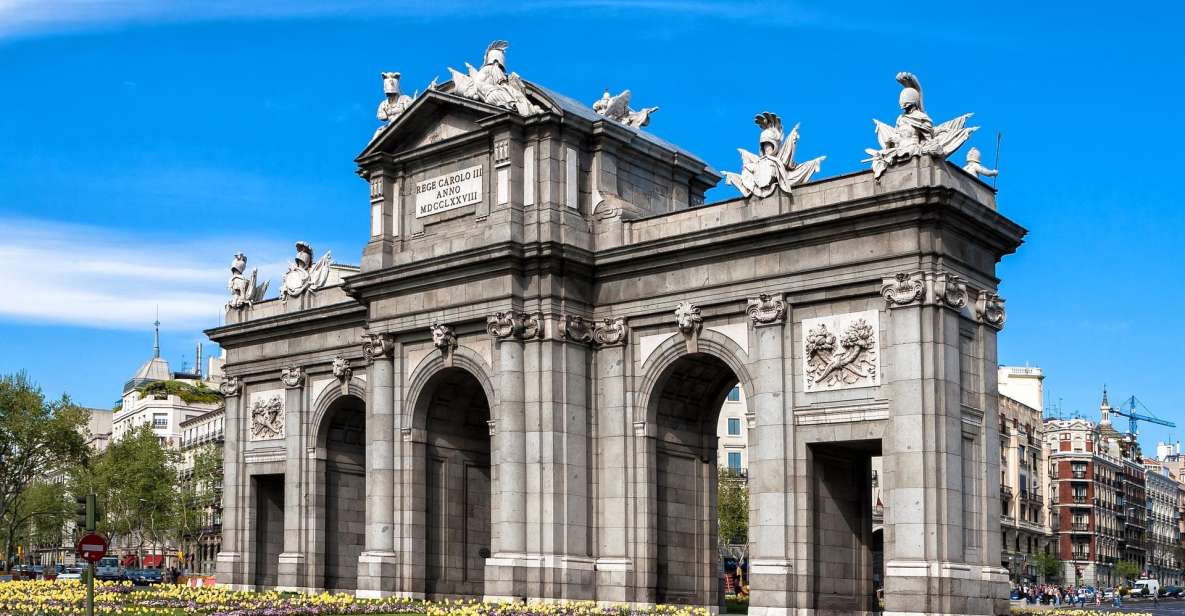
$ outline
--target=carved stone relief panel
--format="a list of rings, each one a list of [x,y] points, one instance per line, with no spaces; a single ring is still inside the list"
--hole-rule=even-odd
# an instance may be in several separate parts
[[[252,394],[249,409],[249,441],[255,441],[281,439],[285,436],[284,426],[285,422],[284,394],[282,390],[270,390]]]
[[[804,365],[804,392],[814,392],[877,386],[881,383],[879,332],[879,312],[875,310],[857,312],[802,320],[802,354]]]

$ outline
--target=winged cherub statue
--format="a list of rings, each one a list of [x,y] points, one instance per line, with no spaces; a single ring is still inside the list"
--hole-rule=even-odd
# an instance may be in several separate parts
[[[600,99],[593,104],[593,110],[600,115],[635,128],[641,128],[649,124],[651,114],[659,110],[659,107],[649,107],[636,111],[629,108],[631,93],[628,89],[615,96],[611,96],[607,88]]]
[[[821,163],[826,157],[822,156],[800,164],[793,161],[798,136],[798,124],[794,126],[789,136],[784,138],[781,119],[775,113],[763,112],[755,117],[755,122],[762,130],[759,137],[760,156],[738,148],[743,164],[741,173],[724,172],[726,183],[734,185],[747,198],[753,196],[760,198],[768,197],[778,189],[788,194],[792,192],[792,187],[806,183],[820,167]]]
[[[317,262],[313,263],[313,249],[307,242],[299,241],[295,245],[297,252],[293,262],[289,264],[288,270],[282,278],[281,299],[286,302],[289,297],[296,297],[301,295],[306,291],[312,293],[323,287],[328,279],[332,262],[331,257],[331,252],[327,251]]]
[[[491,43],[486,50],[482,66],[479,70],[466,62],[467,75],[449,67],[454,85],[453,93],[492,105],[513,109],[524,117],[538,113],[542,110],[530,102],[526,94],[524,82],[517,73],[507,73],[505,69],[506,60],[505,51],[509,45],[505,40],[498,40]]]
[[[887,167],[914,157],[924,155],[936,156],[944,159],[957,151],[978,127],[965,127],[966,121],[973,114],[967,113],[935,127],[924,109],[921,85],[916,76],[908,72],[899,72],[895,78],[903,87],[899,97],[899,104],[902,112],[898,117],[895,126],[890,126],[878,120],[873,119],[880,150],[866,149],[870,157],[862,162],[871,162],[875,177],[879,179]]]
[[[254,302],[262,301],[270,282],[265,281],[261,284],[257,284],[257,269],[253,269],[249,278],[244,275],[247,262],[247,256],[241,252],[235,254],[230,268],[231,274],[228,284],[228,289],[230,293],[230,298],[225,307],[229,309],[239,309],[252,306]]]

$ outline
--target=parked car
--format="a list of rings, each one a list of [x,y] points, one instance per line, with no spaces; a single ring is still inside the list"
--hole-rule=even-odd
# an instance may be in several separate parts
[[[57,579],[62,580],[81,580],[82,578],[83,569],[79,567],[67,567],[59,574]]]
[[[125,571],[125,578],[129,580],[136,585],[142,585],[159,584],[163,582],[162,573],[160,569],[155,569],[148,568],[144,569],[133,569]]]
[[[1144,578],[1136,581],[1131,591],[1132,596],[1148,596],[1159,595],[1160,585],[1158,580],[1150,578]]]
[[[100,559],[95,571],[95,576],[97,580],[106,581],[117,581],[126,579],[124,567],[120,566],[118,558],[114,556],[109,556]]]

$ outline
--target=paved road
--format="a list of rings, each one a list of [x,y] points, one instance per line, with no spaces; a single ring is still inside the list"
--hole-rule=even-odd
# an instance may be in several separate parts
[[[1185,600],[1179,599],[1161,600],[1157,606],[1150,602],[1141,601],[1137,602],[1125,601],[1121,608],[1112,608],[1109,602],[1097,607],[1092,603],[1088,603],[1085,609],[1116,613],[1150,613],[1156,616],[1185,616]],[[1013,606],[1018,607],[1026,606],[1021,602],[1013,602]]]

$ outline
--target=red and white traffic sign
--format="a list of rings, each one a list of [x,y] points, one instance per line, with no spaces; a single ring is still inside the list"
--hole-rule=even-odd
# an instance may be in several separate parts
[[[77,545],[77,551],[79,556],[86,561],[93,563],[99,561],[106,554],[108,547],[108,542],[106,538],[96,533],[89,533],[81,538]]]

